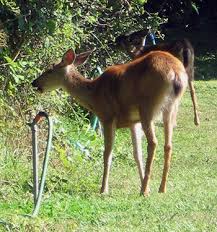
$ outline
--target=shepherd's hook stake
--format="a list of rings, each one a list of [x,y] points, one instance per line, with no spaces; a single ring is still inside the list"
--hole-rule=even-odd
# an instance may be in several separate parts
[[[51,119],[46,112],[40,112],[34,117],[33,122],[28,125],[31,127],[32,135],[32,147],[33,173],[33,185],[34,205],[34,209],[32,213],[31,217],[35,217],[38,215],[42,198],[45,182],[47,170],[48,167],[49,153],[51,147],[52,137],[53,123]],[[38,128],[37,124],[44,118],[46,118],[48,122],[48,134],[47,143],[43,164],[41,177],[40,184],[39,181],[39,177],[38,172],[39,168],[38,155],[38,147],[37,134]]]

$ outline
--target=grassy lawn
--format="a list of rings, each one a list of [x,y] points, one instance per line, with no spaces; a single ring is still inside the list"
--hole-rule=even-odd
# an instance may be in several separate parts
[[[217,182],[217,87],[216,74],[211,72],[212,64],[215,57],[207,55],[197,61],[199,66],[197,70],[201,80],[195,82],[199,106],[201,125],[197,128],[193,123],[193,112],[189,95],[187,91],[181,103],[178,118],[178,125],[174,132],[172,164],[168,184],[168,190],[166,194],[157,193],[161,178],[163,159],[163,132],[161,123],[157,124],[157,135],[159,143],[155,160],[151,183],[151,195],[146,198],[139,196],[139,177],[133,158],[129,132],[121,129],[117,134],[110,180],[110,194],[106,196],[99,195],[102,173],[102,139],[93,134],[82,134],[86,129],[81,130],[79,139],[86,144],[86,140],[90,141],[88,146],[91,153],[91,158],[85,158],[73,149],[69,139],[77,135],[79,131],[73,131],[73,127],[66,118],[61,119],[64,123],[55,130],[54,147],[51,157],[44,196],[39,216],[33,220],[23,215],[31,213],[33,205],[32,201],[31,158],[30,147],[21,154],[19,148],[12,152],[1,141],[0,146],[0,231],[107,231],[217,231],[217,193],[216,188]],[[67,142],[58,140],[58,134],[61,129],[65,130]],[[208,81],[202,80],[204,75],[206,79],[212,79]],[[144,152],[146,144],[144,141]],[[210,58],[212,62],[209,66]]]

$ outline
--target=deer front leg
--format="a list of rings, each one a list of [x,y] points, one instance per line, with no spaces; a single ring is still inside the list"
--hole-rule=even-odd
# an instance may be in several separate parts
[[[162,178],[161,184],[159,190],[160,193],[165,193],[166,191],[166,184],[168,176],[168,174],[170,166],[172,151],[172,139],[173,127],[173,123],[172,119],[173,111],[176,110],[176,104],[178,103],[175,103],[175,104],[172,109],[173,110],[166,111],[163,113],[164,129],[165,142],[164,149],[164,166]]]
[[[130,128],[131,132],[131,136],[133,147],[133,153],[135,161],[137,165],[141,182],[141,186],[144,178],[143,155],[142,152],[142,140],[143,134],[144,134],[142,130],[141,125],[140,123],[136,123],[138,124],[133,124]]]
[[[104,152],[103,156],[104,160],[104,170],[102,183],[101,192],[107,194],[108,192],[108,184],[109,174],[111,166],[112,160],[112,148],[114,143],[115,131],[115,127],[114,122],[108,122],[110,123],[105,123],[103,124],[104,140]]]

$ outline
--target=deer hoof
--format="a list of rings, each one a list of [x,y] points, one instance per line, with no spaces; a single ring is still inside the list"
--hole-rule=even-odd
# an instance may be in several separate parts
[[[161,185],[158,192],[161,193],[166,193],[166,187],[162,186]]]
[[[108,189],[101,189],[100,193],[103,195],[108,195],[109,192]]]

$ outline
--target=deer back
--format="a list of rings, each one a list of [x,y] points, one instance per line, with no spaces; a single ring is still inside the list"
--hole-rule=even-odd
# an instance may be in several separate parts
[[[116,42],[117,47],[128,54],[132,59],[137,58],[146,54],[150,52],[151,51],[155,51],[159,50],[168,52],[172,54],[180,60],[183,64],[185,68],[188,75],[190,81],[194,79],[194,51],[193,47],[188,39],[184,39],[172,41],[173,42],[162,43],[155,45],[151,45],[143,46],[144,34],[145,33],[139,33],[135,32],[128,35],[124,35],[117,37]]]

